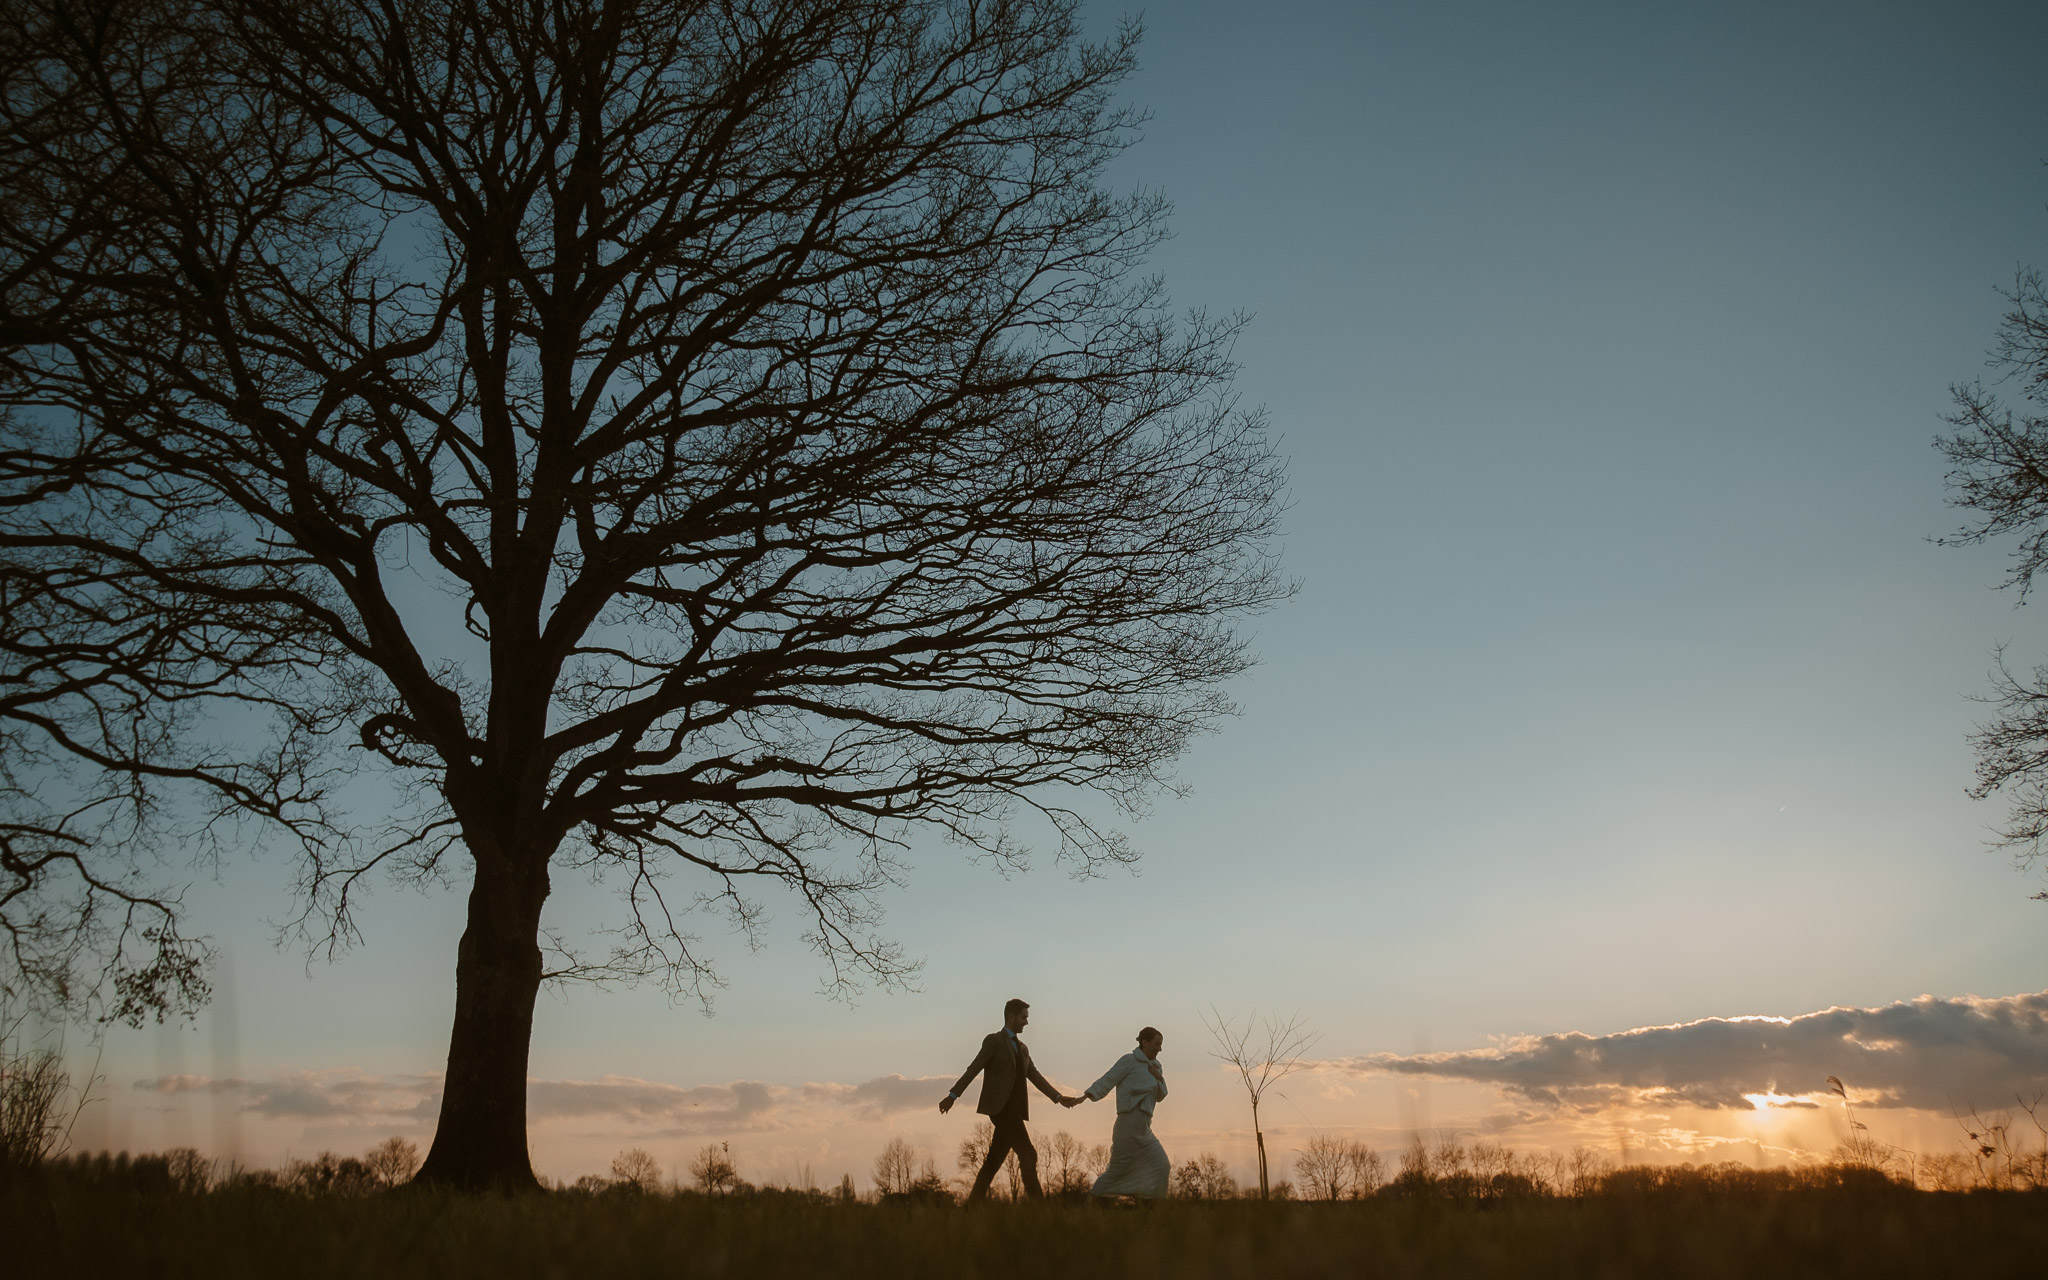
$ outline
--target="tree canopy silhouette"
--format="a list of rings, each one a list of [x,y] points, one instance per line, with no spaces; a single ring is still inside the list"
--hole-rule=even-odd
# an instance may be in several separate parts
[[[181,932],[179,894],[154,873],[165,844],[211,855],[244,816],[316,845],[335,834],[326,814],[317,739],[340,723],[303,688],[295,670],[330,646],[307,619],[248,593],[265,575],[265,557],[228,547],[211,527],[228,509],[216,497],[161,473],[146,451],[126,448],[108,432],[30,428],[0,410],[0,997],[18,1007],[139,1022],[193,1012],[210,994],[205,974],[211,948]],[[261,728],[259,749],[230,746],[223,738]]]
[[[1953,545],[1978,543],[2014,534],[2019,539],[2005,586],[2017,588],[2023,601],[2048,562],[2048,291],[2038,270],[2022,269],[2006,299],[2012,304],[2002,323],[1988,363],[2018,390],[2024,405],[2018,413],[1978,381],[1951,387],[1955,410],[1947,419],[1953,430],[1936,443],[1951,464],[1947,478],[1951,503],[1974,512],[1972,521],[1943,542]],[[2023,676],[2007,669],[2001,652],[1994,680],[1996,715],[1972,735],[1978,754],[1975,799],[2006,789],[2012,804],[2000,836],[2026,858],[2038,858],[2048,837],[2048,666]]]
[[[1144,260],[1165,233],[1161,196],[1107,192],[1102,172],[1142,121],[1111,94],[1133,65],[1136,27],[1086,43],[1071,0],[309,0],[29,0],[10,9],[0,258],[8,475],[49,477],[33,514],[42,579],[99,564],[195,611],[178,642],[200,658],[209,694],[276,723],[271,737],[220,732],[196,761],[214,795],[289,826],[305,856],[306,916],[337,944],[353,937],[351,890],[376,867],[469,880],[442,1114],[421,1177],[460,1185],[529,1185],[524,1084],[551,875],[572,868],[613,876],[625,902],[620,944],[605,958],[567,957],[554,974],[653,975],[688,993],[714,980],[684,918],[691,907],[722,908],[751,930],[772,887],[794,894],[833,985],[903,978],[913,965],[874,929],[907,832],[932,828],[1001,863],[1022,863],[1019,806],[1049,818],[1059,857],[1083,873],[1134,856],[1123,837],[1059,795],[1084,787],[1140,811],[1189,739],[1229,709],[1219,686],[1250,660],[1232,621],[1286,593],[1269,548],[1284,478],[1261,419],[1230,396],[1232,321],[1174,315]],[[413,799],[381,836],[333,823],[322,778],[351,755],[390,770]],[[118,775],[156,762],[107,758]]]

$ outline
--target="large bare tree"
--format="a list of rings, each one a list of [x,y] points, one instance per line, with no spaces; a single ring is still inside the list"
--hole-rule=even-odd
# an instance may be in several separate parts
[[[557,968],[655,977],[700,994],[709,976],[685,911],[718,906],[753,928],[773,886],[793,893],[834,985],[904,977],[911,964],[873,929],[909,833],[934,829],[1001,863],[1022,863],[1019,808],[1048,818],[1059,857],[1084,872],[1134,856],[1074,788],[1140,811],[1189,739],[1229,709],[1219,686],[1249,661],[1232,621],[1285,593],[1268,548],[1283,481],[1261,419],[1229,394],[1234,323],[1174,314],[1143,262],[1164,233],[1162,198],[1105,191],[1101,175],[1141,119],[1111,96],[1132,65],[1136,28],[1087,44],[1070,0],[655,0],[24,0],[8,9],[0,369],[20,467],[68,477],[44,555],[135,568],[159,597],[198,601],[220,686],[281,723],[278,752],[207,755],[209,779],[261,778],[246,803],[301,834],[309,917],[347,941],[352,887],[378,866],[469,881],[440,1128],[420,1176],[457,1185],[530,1185],[524,1086],[551,876],[568,867],[613,875],[627,906],[615,951]],[[342,738],[384,766],[413,799],[383,836],[348,838],[291,807],[319,800],[313,744]]]

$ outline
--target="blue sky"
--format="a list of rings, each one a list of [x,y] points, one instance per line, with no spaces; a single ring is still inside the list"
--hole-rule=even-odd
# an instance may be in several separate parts
[[[1952,382],[1979,376],[2017,264],[2048,264],[2048,91],[2037,71],[2048,15],[2039,5],[1181,4],[1152,6],[1131,97],[1155,116],[1112,178],[1168,192],[1176,237],[1155,259],[1179,303],[1254,315],[1238,349],[1244,400],[1267,407],[1292,464],[1285,558],[1302,591],[1255,627],[1264,665],[1233,689],[1244,713],[1185,759],[1194,793],[1136,828],[1142,871],[1079,884],[1049,865],[1006,882],[939,843],[917,849],[912,885],[889,901],[894,935],[928,961],[921,992],[828,1004],[791,924],[757,954],[705,922],[730,983],[709,1019],[650,990],[543,997],[532,1074],[556,1082],[619,1077],[679,1090],[951,1076],[1013,993],[1032,1000],[1039,1058],[1077,1089],[1153,1022],[1188,1080],[1158,1121],[1172,1151],[1204,1144],[1239,1159],[1230,1092],[1204,1061],[1199,1009],[1299,1011],[1321,1029],[1329,1062],[1484,1048],[1495,1037],[1628,1028],[2048,987],[2048,905],[2026,900],[2043,883],[1984,842],[1997,808],[1968,801],[1970,729],[1995,642],[2024,666],[2048,657],[2048,627],[2000,592],[2001,550],[1933,546],[1954,525],[1932,441]],[[189,893],[198,920],[231,954],[233,1038],[210,1029],[110,1033],[102,1140],[137,1147],[216,1134],[204,1110],[173,1120],[135,1081],[184,1074],[268,1080],[347,1069],[374,1080],[432,1076],[445,1053],[460,896],[382,889],[365,916],[367,946],[333,965],[269,946],[267,923],[288,916],[289,869],[250,856]],[[1281,1123],[1392,1134],[1418,1119],[1480,1124],[1498,1099],[1467,1081],[1418,1104],[1411,1078],[1334,1068],[1289,1102]],[[750,1177],[801,1164],[860,1173],[892,1128],[942,1153],[966,1126],[905,1109],[862,1120],[816,1114],[733,1142]],[[257,1159],[431,1128],[417,1113],[251,1111],[241,1139]],[[593,1170],[635,1130],[627,1118],[535,1127],[536,1163],[556,1175]],[[554,908],[570,927],[603,919],[607,899],[563,876]],[[700,1129],[670,1124],[661,1157],[676,1161]],[[1509,1136],[1539,1146],[1564,1131],[1533,1122]]]

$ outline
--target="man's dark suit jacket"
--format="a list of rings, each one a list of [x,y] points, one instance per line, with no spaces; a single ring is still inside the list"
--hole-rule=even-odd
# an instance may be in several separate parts
[[[1049,1097],[1057,1101],[1062,1096],[1038,1071],[1032,1061],[1028,1047],[1020,1040],[1015,1041],[1016,1053],[1011,1052],[1011,1038],[1006,1030],[1000,1030],[986,1037],[980,1051],[952,1089],[953,1095],[962,1096],[977,1073],[984,1073],[982,1093],[977,1108],[977,1113],[993,1117],[1003,1112],[1011,1100],[1013,1090],[1017,1091],[1019,1116],[1028,1120],[1028,1090],[1016,1090],[1017,1072],[1021,1068],[1026,1079],[1035,1084]]]

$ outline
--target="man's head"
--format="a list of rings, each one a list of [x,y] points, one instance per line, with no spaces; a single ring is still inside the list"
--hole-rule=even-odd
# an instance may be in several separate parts
[[[1013,1033],[1021,1032],[1028,1023],[1029,1004],[1021,999],[1013,998],[1006,1002],[1004,1009],[1005,1026]]]

